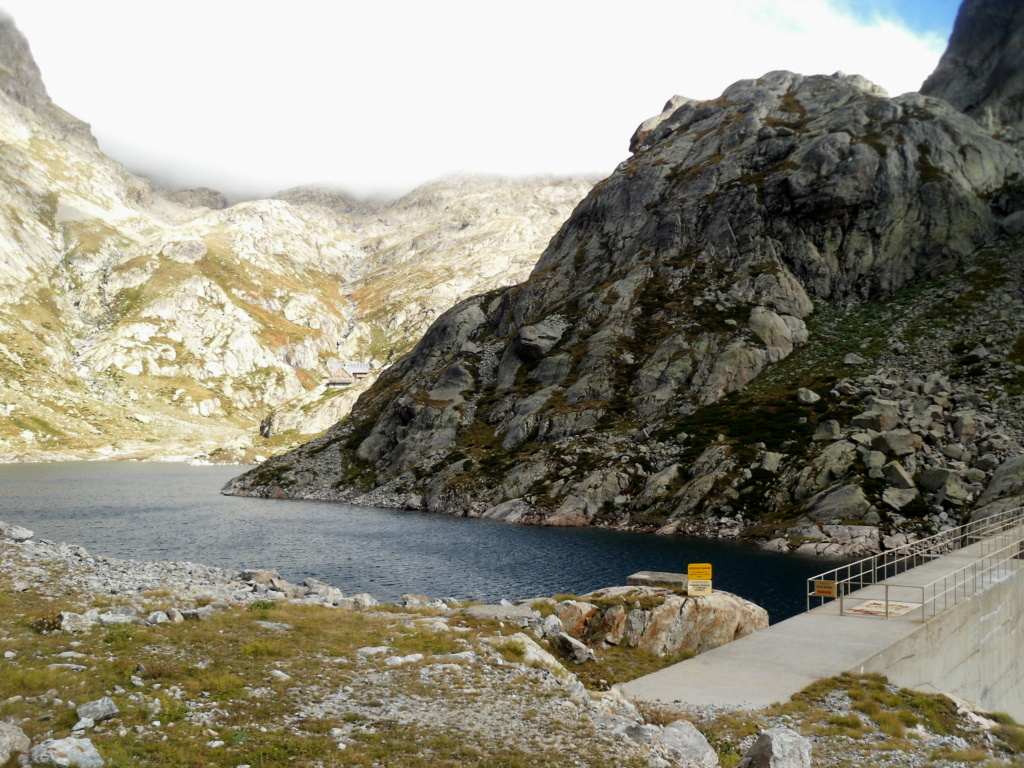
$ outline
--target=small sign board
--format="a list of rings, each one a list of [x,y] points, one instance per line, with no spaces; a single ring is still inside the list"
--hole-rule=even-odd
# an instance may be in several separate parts
[[[828,597],[833,598],[838,597],[838,586],[836,581],[822,580],[814,580],[814,595],[820,597]]]
[[[690,579],[688,583],[687,594],[692,597],[695,596],[707,596],[712,594],[712,583],[711,579],[700,579],[698,580]]]
[[[699,581],[712,579],[712,565],[709,563],[689,563],[687,573],[688,579],[691,583],[695,580]]]

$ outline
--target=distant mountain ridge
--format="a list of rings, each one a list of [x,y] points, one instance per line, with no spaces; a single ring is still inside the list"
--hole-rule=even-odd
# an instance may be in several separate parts
[[[1024,400],[1024,312],[1018,235],[1024,232],[1024,156],[1003,138],[1013,126],[982,125],[941,99],[912,93],[894,98],[859,76],[774,73],[736,83],[713,101],[677,98],[633,135],[633,156],[595,187],[549,244],[528,281],[464,301],[441,316],[419,343],[362,397],[347,423],[229,483],[229,494],[332,498],[547,525],[600,525],[773,538],[773,547],[858,554],[930,530],[1015,493]],[[1015,14],[1012,2],[968,2],[956,25],[979,25]],[[994,112],[1022,97],[1017,68],[994,86]]]
[[[529,273],[545,244],[593,183],[569,179],[450,179],[425,185],[396,202],[358,201],[325,190],[301,189],[230,206],[216,190],[160,190],[101,153],[87,126],[51,103],[27,44],[11,20],[0,24],[0,376],[0,458],[141,457],[245,459],[324,428],[345,414],[354,395],[334,396],[319,386],[340,359],[370,360],[378,370],[406,351],[442,311],[465,296],[516,282]],[[292,431],[265,444],[256,428],[273,411],[277,426],[266,433]]]

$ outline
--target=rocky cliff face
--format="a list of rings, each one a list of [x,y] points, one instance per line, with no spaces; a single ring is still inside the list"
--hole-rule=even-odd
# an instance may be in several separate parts
[[[592,184],[573,180],[450,180],[429,184],[396,202],[356,201],[321,190],[291,190],[275,198],[228,206],[214,190],[160,191],[100,153],[86,126],[51,104],[27,44],[9,20],[0,23],[0,322],[0,457],[73,455],[193,456],[205,452],[231,459],[274,448],[274,441],[263,447],[255,427],[273,410],[267,432],[317,432],[344,415],[350,398],[325,393],[321,382],[341,359],[369,360],[378,370],[410,348],[442,310],[471,294],[514,283],[524,278],[551,236]]]
[[[964,0],[948,48],[935,72],[926,81],[920,90],[924,94],[941,98],[974,118],[1001,138],[1018,146],[1024,140],[1024,6],[1014,0]]]
[[[454,307],[361,399],[349,423],[229,484],[229,492],[323,498],[355,495],[364,503],[399,503],[444,512],[556,525],[600,524],[736,534],[769,517],[793,521],[792,541],[822,541],[847,551],[877,547],[879,522],[885,531],[942,524],[971,505],[999,460],[1020,449],[1017,417],[988,400],[1020,403],[1019,246],[1011,239],[983,251],[981,246],[1018,228],[1024,157],[946,101],[913,93],[893,98],[860,77],[774,73],[737,83],[709,103],[676,98],[633,136],[633,156],[593,190],[551,242],[529,279],[519,286],[469,299]]]

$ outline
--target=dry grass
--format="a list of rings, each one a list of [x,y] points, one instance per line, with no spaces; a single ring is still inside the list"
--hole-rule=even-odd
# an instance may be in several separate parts
[[[36,742],[48,734],[65,737],[78,718],[73,708],[55,701],[82,703],[112,694],[122,713],[88,734],[112,768],[142,765],[168,767],[322,765],[359,766],[477,766],[481,768],[586,765],[605,768],[618,764],[594,736],[580,731],[574,722],[544,722],[539,705],[526,717],[538,731],[561,729],[576,747],[563,753],[541,743],[483,739],[476,743],[461,732],[429,729],[392,720],[394,688],[381,689],[364,677],[386,667],[376,660],[361,661],[355,651],[360,647],[388,645],[392,655],[422,653],[428,658],[481,647],[481,637],[494,635],[497,624],[476,621],[464,631],[436,632],[419,623],[437,611],[372,611],[361,613],[279,603],[271,609],[249,611],[242,608],[215,611],[211,620],[154,626],[120,625],[75,635],[30,629],[29,621],[55,612],[30,594],[11,594],[0,585],[0,645],[17,653],[12,661],[0,660],[0,701],[21,696],[2,705],[1,717],[18,719],[26,733]],[[489,688],[488,660],[465,665],[462,686],[441,686],[419,675],[422,665],[412,664],[389,673],[391,684],[403,696],[460,706],[510,693],[517,698],[532,694],[538,702],[555,694],[534,687],[543,676],[529,669],[507,682],[508,690]],[[296,717],[297,707],[320,691],[337,691],[349,687],[351,708],[332,717]],[[504,650],[507,662],[521,661],[524,649],[511,644]],[[284,631],[265,628],[256,623],[266,616],[289,627]],[[86,665],[86,671],[52,668],[47,664],[66,661]],[[336,728],[348,728],[345,750],[339,750]],[[55,655],[72,648],[86,658],[62,659]],[[210,726],[224,747],[208,748]],[[269,675],[276,668],[292,678],[283,681]],[[147,598],[160,601],[172,596],[150,593]]]
[[[588,661],[580,665],[572,665],[572,670],[584,685],[593,690],[606,690],[615,684],[632,680],[692,657],[696,654],[692,651],[688,650],[672,654],[659,655],[639,648],[629,648],[622,646],[595,647],[596,660]]]

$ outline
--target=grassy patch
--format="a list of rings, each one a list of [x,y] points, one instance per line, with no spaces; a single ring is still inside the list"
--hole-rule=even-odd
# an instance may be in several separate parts
[[[572,670],[584,685],[593,690],[605,690],[618,683],[629,681],[687,659],[691,658],[695,655],[693,651],[687,650],[671,654],[660,655],[638,648],[629,648],[622,646],[608,646],[595,650],[596,660],[588,661],[580,665],[573,665]]]

